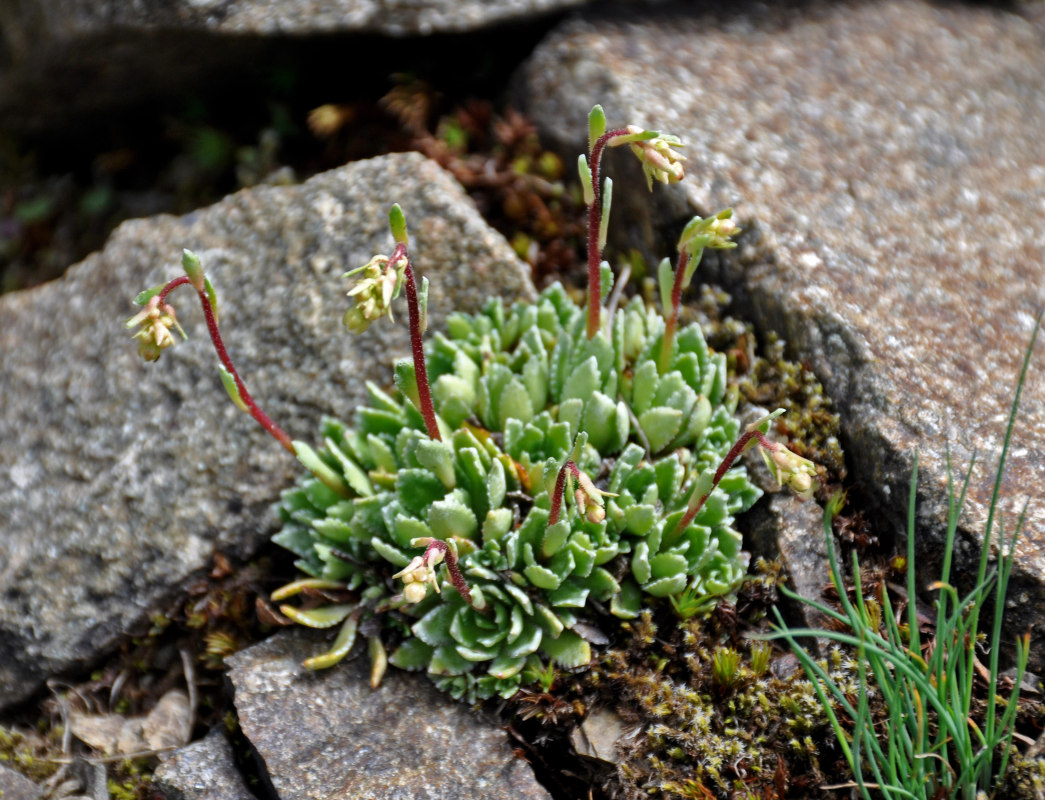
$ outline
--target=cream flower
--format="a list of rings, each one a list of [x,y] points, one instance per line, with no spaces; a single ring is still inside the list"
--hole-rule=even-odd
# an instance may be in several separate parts
[[[138,354],[147,361],[157,361],[164,349],[173,345],[175,341],[170,329],[177,325],[174,309],[168,304],[160,302],[159,295],[155,295],[147,301],[144,308],[137,314],[126,321],[125,326],[130,329],[141,324],[141,329],[132,336],[138,339]]]

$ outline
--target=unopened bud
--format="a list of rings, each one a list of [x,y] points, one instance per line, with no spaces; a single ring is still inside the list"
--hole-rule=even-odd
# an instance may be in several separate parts
[[[425,599],[427,592],[426,585],[422,582],[412,582],[404,585],[403,596],[408,603],[414,604],[418,603]]]

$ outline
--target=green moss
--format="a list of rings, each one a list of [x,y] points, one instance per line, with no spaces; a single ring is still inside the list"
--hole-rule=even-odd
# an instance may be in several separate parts
[[[24,732],[0,726],[0,763],[24,775],[31,780],[41,782],[51,777],[57,770],[59,765],[50,759],[60,754],[61,728],[54,728],[44,737],[32,731]]]
[[[677,621],[664,612],[645,611],[639,619],[623,624],[625,642],[605,654],[588,684],[602,696],[602,702],[614,704],[626,722],[641,729],[639,735],[623,741],[617,776],[622,797],[736,798],[782,795],[791,775],[801,775],[802,793],[793,796],[821,797],[820,784],[847,780],[836,768],[837,755],[828,719],[812,685],[799,670],[780,678],[764,667],[764,644],[738,638],[735,610],[721,609],[706,617]],[[839,651],[833,651],[824,665],[843,685],[857,691],[856,661]],[[741,590],[740,603],[746,592],[764,592],[773,572],[762,565],[762,573]],[[752,667],[753,652],[763,664]]]
[[[115,764],[111,767],[107,785],[111,800],[147,800],[154,796],[152,791],[153,769],[150,761],[143,759],[126,759]]]
[[[1039,800],[1045,797],[1045,758],[1026,759],[1022,755],[1014,754],[1000,790],[999,795],[1014,800]]]

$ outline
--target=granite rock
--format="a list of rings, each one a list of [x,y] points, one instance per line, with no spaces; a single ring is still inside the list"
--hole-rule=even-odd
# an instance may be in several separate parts
[[[5,800],[36,800],[42,792],[42,788],[15,770],[0,764],[0,799]]]
[[[544,26],[547,16],[564,13],[591,0],[295,0],[101,0],[24,0],[0,3],[0,118],[8,131],[39,133],[63,128],[72,116],[86,118],[136,102],[154,102],[159,98],[226,85],[231,75],[265,82],[273,63],[290,63],[300,70],[316,59],[350,75],[375,76],[374,62],[386,60],[387,37],[457,35],[507,25]],[[483,43],[457,41],[444,47],[453,52],[474,52]]]
[[[227,739],[220,730],[214,729],[202,739],[178,750],[159,766],[154,774],[154,786],[169,800],[254,800],[235,764],[232,749]]]
[[[302,659],[325,648],[322,637],[300,629],[286,631],[227,660],[242,731],[256,749],[281,800],[300,800],[333,796],[401,800],[453,800],[457,798],[523,800],[549,797],[536,781],[528,764],[515,756],[506,734],[498,727],[482,721],[463,704],[438,691],[425,677],[390,669],[378,690],[369,687],[369,662],[360,647],[339,667],[313,672],[301,666]]]
[[[687,144],[687,179],[676,188],[655,188],[652,205],[634,200],[640,192],[638,169],[611,164],[623,203],[614,211],[630,221],[627,244],[665,253],[685,216],[733,205],[747,234],[730,258],[709,259],[700,277],[722,283],[761,330],[774,329],[787,339],[792,354],[813,368],[840,412],[851,473],[877,502],[883,522],[902,529],[914,449],[920,451],[919,545],[926,581],[938,566],[946,496],[946,452],[962,471],[979,452],[958,542],[958,563],[967,570],[977,557],[997,459],[1019,366],[1045,295],[1045,94],[1041,79],[1045,64],[1041,26],[1005,9],[972,4],[932,4],[918,0],[888,0],[878,3],[740,4],[725,10],[695,4],[637,22],[609,15],[570,22],[542,43],[523,76],[526,107],[550,142],[576,153],[584,144],[585,115],[595,101],[604,104],[611,124],[634,123],[679,134]],[[1010,597],[1009,630],[1021,633],[1045,615],[1045,458],[1032,437],[1045,426],[1045,343],[1039,341],[1023,402],[1002,496],[1009,530],[1024,498],[1032,498]],[[1034,666],[1045,666],[1045,627],[1034,630]]]
[[[347,303],[342,272],[392,248],[386,208],[398,200],[407,214],[417,269],[431,279],[430,322],[437,329],[450,309],[477,310],[494,291],[509,300],[534,296],[528,275],[504,239],[485,224],[457,182],[419,154],[402,154],[353,163],[297,186],[246,190],[184,217],[165,216],[122,224],[103,250],[73,268],[58,282],[0,298],[0,707],[27,697],[52,673],[84,667],[166,603],[221,550],[234,558],[250,555],[275,529],[274,502],[299,471],[295,461],[224,396],[198,304],[188,289],[171,295],[191,341],[177,343],[156,365],[141,362],[122,322],[136,310],[130,301],[139,290],[179,275],[181,247],[195,249],[216,286],[228,349],[260,405],[296,439],[311,440],[324,413],[347,418],[365,395],[366,378],[389,387],[393,360],[409,353],[405,317],[373,324],[363,336],[349,336],[339,323]]]

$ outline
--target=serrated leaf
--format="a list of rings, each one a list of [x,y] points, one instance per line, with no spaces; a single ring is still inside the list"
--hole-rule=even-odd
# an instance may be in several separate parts
[[[559,577],[553,572],[545,567],[538,564],[532,564],[524,568],[523,572],[531,584],[539,588],[550,590],[557,588],[561,582]]]
[[[459,655],[463,658],[471,662],[476,662],[489,661],[497,655],[498,650],[494,648],[486,648],[475,646],[468,646],[460,644],[454,646]]]
[[[427,516],[427,522],[434,537],[445,540],[453,536],[469,539],[474,537],[478,529],[478,523],[474,512],[454,497],[447,497],[446,499],[435,502],[430,505]]]
[[[535,355],[527,360],[522,371],[522,381],[529,395],[532,408],[536,411],[546,408],[548,397],[548,372],[543,360],[540,356]]]
[[[649,410],[657,390],[658,378],[656,363],[652,361],[644,361],[635,371],[633,379],[632,398],[631,408],[638,417]]]
[[[296,455],[303,466],[327,487],[339,495],[344,497],[349,495],[348,488],[340,476],[332,468],[322,461],[318,454],[306,442],[294,441],[293,445]]]
[[[410,359],[400,359],[396,361],[394,368],[394,382],[400,393],[410,401],[416,408],[420,408],[420,402],[414,364]]]
[[[616,404],[608,397],[597,390],[592,394],[585,407],[581,422],[581,430],[587,432],[592,446],[601,453],[610,452],[617,438],[617,414]]]
[[[341,520],[328,518],[313,521],[312,527],[319,533],[326,538],[340,544],[347,544],[355,539],[354,530],[351,525]]]
[[[539,603],[534,603],[534,619],[542,628],[546,634],[552,637],[556,637],[560,635],[566,627],[564,620],[561,615],[568,615],[567,611],[561,611],[558,614],[546,605]]]
[[[371,458],[378,469],[390,474],[394,474],[398,468],[398,464],[393,449],[383,437],[370,433],[366,437],[366,442]]]
[[[274,602],[278,602],[307,590],[342,590],[345,588],[343,583],[312,578],[297,580],[285,585],[276,590],[270,595],[270,599]]]
[[[344,480],[359,496],[368,496],[373,494],[373,488],[365,473],[351,457],[347,454],[328,436],[324,441],[328,451],[337,461],[341,468]]]
[[[389,662],[400,669],[415,671],[427,667],[431,659],[434,649],[419,639],[412,637],[405,640],[389,657]]]
[[[446,374],[439,377],[432,386],[432,393],[435,403],[440,409],[452,399],[456,399],[463,402],[469,409],[474,409],[477,401],[476,386],[471,382],[455,374]],[[471,361],[465,357],[465,360]]]
[[[656,509],[651,505],[638,504],[627,508],[624,513],[625,517],[625,522],[627,530],[636,535],[643,536],[651,530],[656,521]]]
[[[601,388],[601,379],[597,361],[594,355],[582,362],[570,373],[565,382],[562,393],[562,401],[576,398],[585,401]]]
[[[357,631],[357,619],[355,615],[351,615],[344,622],[330,650],[320,655],[307,659],[302,663],[305,668],[313,670],[324,669],[336,664],[348,654],[355,643]]]
[[[403,549],[411,547],[411,541],[419,538],[432,537],[432,530],[421,520],[401,514],[395,516],[392,528],[392,534],[396,544]]]
[[[556,524],[548,526],[542,538],[540,550],[542,557],[549,558],[559,552],[565,543],[570,532],[570,524],[568,520],[564,519],[560,519]]]
[[[636,544],[632,557],[631,566],[631,571],[635,578],[640,584],[644,584],[650,579],[652,572],[649,560],[649,546],[645,541],[641,541]]]
[[[285,604],[280,606],[280,612],[298,624],[312,628],[323,629],[331,627],[340,623],[358,607],[354,604],[326,606],[308,610],[304,610]]]
[[[527,615],[531,615],[535,612],[532,602],[526,592],[517,586],[510,583],[504,583],[501,588],[509,595],[513,598]]]
[[[488,512],[484,521],[482,531],[482,538],[484,543],[501,539],[510,531],[513,520],[513,513],[511,509],[507,508],[497,508]]]
[[[470,671],[474,663],[462,657],[453,645],[443,645],[435,649],[429,664],[428,670],[431,675],[462,675]]]
[[[522,669],[526,662],[526,656],[510,657],[502,654],[492,661],[488,669],[489,674],[499,679],[505,679],[510,678],[518,674]]]
[[[415,453],[418,461],[422,466],[432,471],[447,490],[452,489],[456,484],[456,479],[452,452],[449,446],[440,440],[424,439],[417,445]]]
[[[518,419],[523,422],[529,422],[534,417],[534,410],[529,393],[521,381],[514,377],[510,382],[507,383],[501,393],[498,404],[500,424],[498,429],[503,431],[508,419]]]
[[[411,628],[412,633],[424,643],[434,648],[439,646],[453,644],[453,639],[449,632],[450,626],[456,611],[455,607],[444,602],[428,612],[417,622]]]
[[[686,471],[677,457],[670,455],[655,464],[654,468],[658,493],[658,498],[664,505],[670,505],[675,501],[685,477]]]
[[[666,446],[675,438],[682,424],[682,412],[676,409],[665,406],[657,406],[648,410],[639,416],[639,423],[649,443],[651,451],[658,452]]]
[[[588,587],[580,585],[572,581],[565,581],[559,588],[549,593],[548,599],[551,604],[556,607],[572,607],[583,608],[586,604],[587,597],[590,591]]]
[[[584,581],[584,585],[588,587],[595,598],[603,602],[608,598],[615,595],[621,591],[621,586],[609,571],[600,567],[596,567]]]
[[[494,509],[500,507],[504,500],[507,492],[507,487],[504,468],[500,460],[495,459],[491,463],[490,470],[486,478],[486,496],[489,508]]]
[[[562,402],[558,408],[558,422],[567,425],[570,432],[569,438],[572,439],[581,429],[581,422],[584,406],[584,401],[579,398],[572,398]]]
[[[685,576],[688,565],[685,557],[676,553],[659,553],[649,558],[652,578],[657,579],[679,575]]]
[[[357,409],[357,417],[360,430],[372,435],[383,434],[390,434],[394,436],[403,426],[403,420],[401,412],[391,412],[363,406]]]
[[[432,503],[442,499],[446,496],[446,488],[436,475],[425,469],[403,469],[398,472],[395,483],[396,494],[405,509],[412,515],[421,516]]]
[[[377,537],[373,537],[369,543],[379,555],[394,566],[405,567],[410,563],[411,558],[399,549]]]
[[[542,641],[541,648],[550,658],[563,667],[570,669],[578,668],[589,663],[592,656],[590,645],[573,631],[563,631],[557,638],[553,639],[546,638]]]
[[[643,602],[642,590],[631,580],[626,580],[621,583],[621,591],[611,599],[610,604],[611,613],[619,618],[626,619],[633,619],[639,616]]]
[[[682,574],[658,579],[644,585],[643,589],[646,593],[656,597],[665,597],[680,592],[686,587],[687,579],[686,575]]]
[[[534,652],[539,648],[544,635],[542,630],[533,620],[525,619],[518,635],[508,640],[508,644],[502,649],[502,654],[508,658],[524,657]]]

